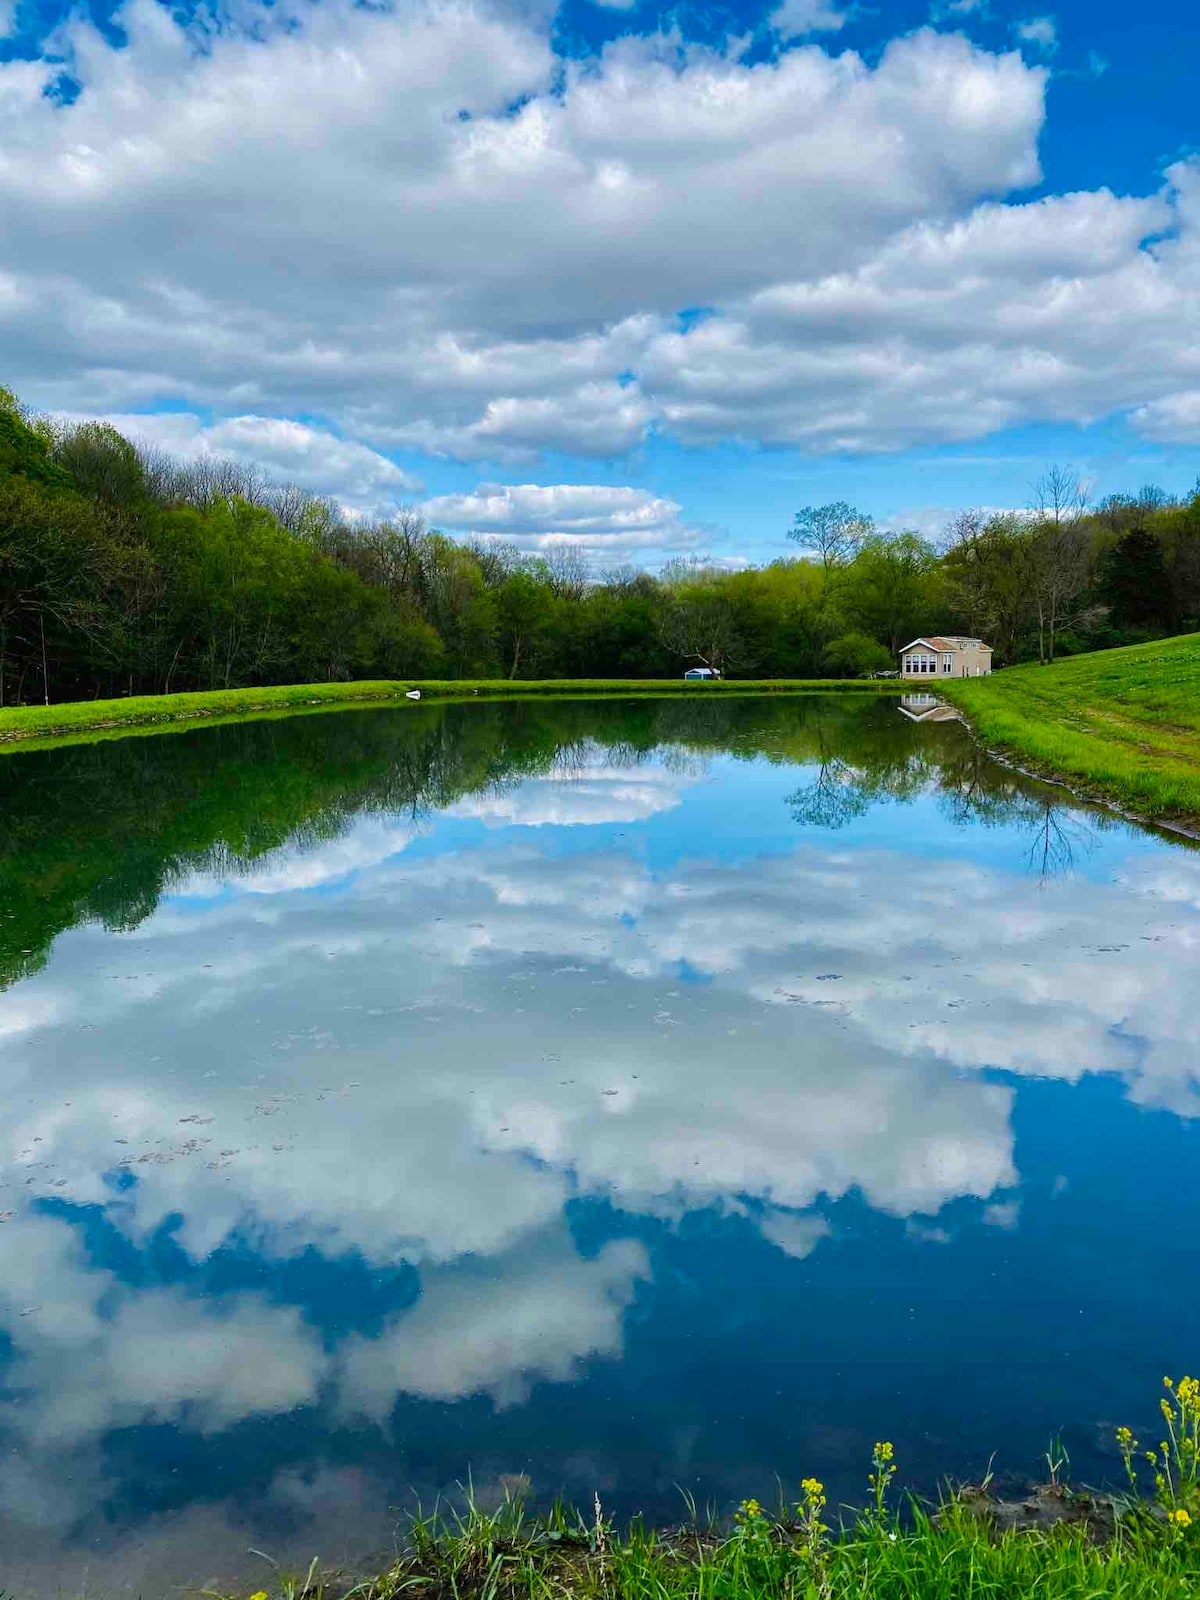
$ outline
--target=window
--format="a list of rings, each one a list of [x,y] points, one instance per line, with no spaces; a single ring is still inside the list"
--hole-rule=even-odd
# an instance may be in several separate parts
[[[944,652],[942,656],[942,673],[947,674],[952,673],[954,661],[954,657],[953,652]]]
[[[937,656],[920,653],[913,653],[906,658],[907,670],[914,674],[935,674],[937,670]]]

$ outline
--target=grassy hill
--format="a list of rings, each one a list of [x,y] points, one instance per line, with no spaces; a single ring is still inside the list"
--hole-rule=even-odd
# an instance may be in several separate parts
[[[938,686],[967,713],[984,742],[1004,749],[1023,765],[1062,779],[1079,792],[1102,797],[1152,819],[1200,827],[1200,633],[1148,644],[1073,657],[1047,667],[1026,666],[1005,670],[990,677]]]

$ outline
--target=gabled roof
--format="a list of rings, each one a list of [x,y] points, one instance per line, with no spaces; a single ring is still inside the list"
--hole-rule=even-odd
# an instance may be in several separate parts
[[[965,646],[971,646],[991,651],[991,647],[978,638],[959,636],[931,636],[919,638],[902,647],[899,653],[902,654],[919,645],[939,652],[956,650]]]

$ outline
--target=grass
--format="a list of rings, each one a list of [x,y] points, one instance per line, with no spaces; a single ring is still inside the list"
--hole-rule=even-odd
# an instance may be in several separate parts
[[[417,1518],[403,1552],[382,1573],[354,1582],[320,1572],[315,1561],[302,1578],[276,1573],[271,1591],[259,1590],[250,1600],[350,1600],[613,1600],[1028,1600],[1182,1600],[1200,1585],[1200,1539],[1195,1528],[1181,1529],[1130,1509],[1103,1538],[1083,1516],[1044,1530],[1000,1530],[977,1496],[947,1503],[934,1515],[917,1506],[904,1515],[873,1511],[831,1532],[807,1504],[775,1517],[743,1509],[730,1531],[696,1522],[668,1531],[636,1525],[620,1533],[599,1511],[589,1520],[560,1509],[541,1519],[527,1518],[519,1502],[508,1501],[491,1513],[471,1504],[458,1515]],[[1065,1507],[1110,1503],[1061,1491]]]
[[[986,679],[954,681],[936,686],[968,714],[979,737],[1037,773],[1059,778],[1087,797],[1102,798],[1144,818],[1194,829],[1200,825],[1200,633],[1149,644],[1072,657],[1047,667],[1025,666],[1003,670]]]
[[[302,1581],[278,1572],[273,1586],[282,1599],[398,1600],[409,1596],[440,1600],[1034,1600],[1157,1600],[1195,1594],[1200,1583],[1200,1382],[1187,1376],[1176,1383],[1167,1378],[1160,1408],[1167,1439],[1145,1452],[1127,1428],[1114,1435],[1127,1472],[1128,1493],[1118,1496],[1073,1491],[1056,1479],[1062,1461],[1048,1455],[1053,1480],[1021,1503],[993,1499],[986,1484],[947,1495],[935,1515],[916,1502],[901,1516],[891,1505],[896,1463],[891,1443],[875,1443],[868,1482],[868,1508],[832,1529],[826,1518],[825,1487],[813,1477],[802,1479],[800,1501],[771,1516],[754,1500],[744,1501],[729,1528],[693,1519],[686,1528],[657,1532],[638,1523],[621,1532],[604,1517],[598,1495],[591,1519],[558,1507],[543,1519],[528,1519],[519,1500],[509,1499],[489,1513],[469,1495],[464,1512],[415,1518],[404,1550],[382,1573],[353,1584],[326,1581],[315,1560]],[[1152,1464],[1154,1501],[1142,1499],[1140,1469],[1146,1459]],[[272,1600],[264,1589],[250,1600]]]
[[[407,691],[417,689],[425,699],[522,698],[532,696],[583,697],[685,694],[898,693],[900,686],[897,681],[831,680],[724,680],[712,683],[686,683],[676,678],[668,680],[614,679],[524,680],[389,680],[262,687],[88,701],[0,709],[0,746],[33,739],[48,742],[71,736],[206,719],[255,716],[316,707],[403,701]]]

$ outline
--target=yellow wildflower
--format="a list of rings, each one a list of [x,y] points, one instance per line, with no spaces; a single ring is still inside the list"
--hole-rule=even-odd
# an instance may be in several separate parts
[[[1192,1519],[1190,1514],[1185,1508],[1178,1508],[1170,1513],[1170,1520],[1181,1527],[1187,1527],[1191,1525]]]

